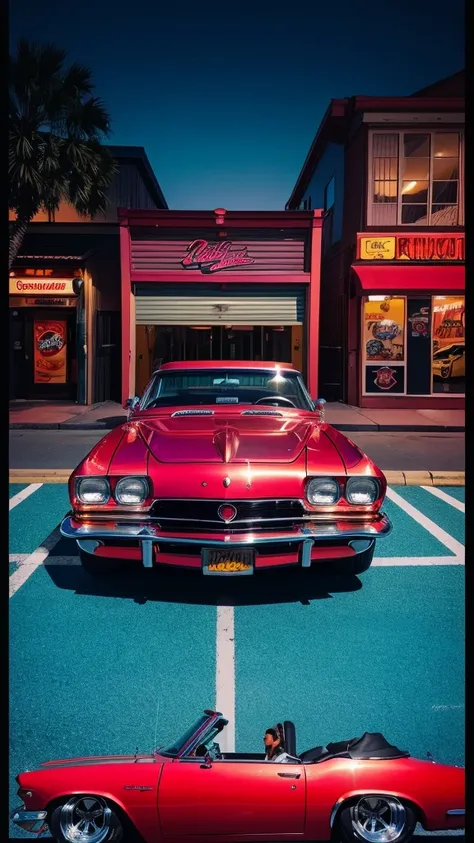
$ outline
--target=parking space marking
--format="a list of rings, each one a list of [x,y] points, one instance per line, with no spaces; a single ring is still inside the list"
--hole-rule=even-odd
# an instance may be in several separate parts
[[[9,578],[9,597],[12,597],[34,572],[39,566],[43,564],[51,551],[61,538],[58,526],[37,549],[26,557],[19,566]]]
[[[465,513],[465,504],[445,492],[437,487],[426,486],[422,486],[421,488],[448,504],[460,511],[460,512]]]
[[[465,554],[458,556],[439,556],[417,557],[374,557],[371,567],[414,566],[439,565],[465,565]]]
[[[464,553],[464,546],[420,511],[407,501],[390,486],[387,490],[387,497],[398,506],[419,524],[423,527],[457,556],[462,557]]]
[[[40,483],[32,483],[9,499],[9,510],[11,510],[39,489],[44,484]]]
[[[235,752],[235,648],[234,625],[234,606],[217,606],[216,643],[216,710],[221,712],[230,720],[222,735],[221,748],[227,752]]]

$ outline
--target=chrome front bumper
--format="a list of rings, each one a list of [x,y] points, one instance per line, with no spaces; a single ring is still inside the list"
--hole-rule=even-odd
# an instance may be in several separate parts
[[[10,817],[12,822],[24,830],[31,833],[38,834],[48,829],[48,826],[46,821],[47,815],[47,811],[25,811],[22,805],[21,807],[11,812]]]
[[[370,522],[360,522],[339,520],[332,522],[309,522],[285,531],[250,531],[231,534],[218,531],[182,534],[162,530],[159,524],[144,520],[140,522],[110,521],[86,523],[69,515],[62,522],[60,532],[64,537],[76,540],[82,549],[91,552],[85,542],[95,542],[106,545],[108,540],[140,543],[143,567],[149,568],[153,567],[153,545],[182,545],[184,550],[186,546],[199,546],[213,549],[254,547],[257,551],[262,545],[293,543],[298,544],[301,567],[311,567],[311,552],[313,545],[320,541],[332,540],[347,543],[359,540],[371,541],[389,534],[392,528],[391,522],[386,515],[380,514]]]

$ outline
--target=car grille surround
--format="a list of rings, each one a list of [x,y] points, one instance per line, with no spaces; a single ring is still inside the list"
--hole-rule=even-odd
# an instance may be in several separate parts
[[[257,529],[263,527],[275,529],[289,528],[293,522],[300,522],[307,513],[301,500],[294,499],[234,500],[198,500],[160,499],[153,502],[150,515],[158,520],[162,527],[171,527],[175,530],[195,531],[200,529],[239,530]],[[235,516],[228,522],[219,516],[219,510],[230,506],[235,509]]]

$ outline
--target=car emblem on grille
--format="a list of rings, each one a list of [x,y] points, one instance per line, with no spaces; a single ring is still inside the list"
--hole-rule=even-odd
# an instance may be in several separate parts
[[[226,488],[230,487],[231,481],[229,477],[225,477],[223,480],[223,486]]]
[[[229,504],[222,504],[218,509],[218,515],[223,521],[227,523],[232,521],[236,517],[237,513],[237,509],[233,505]]]

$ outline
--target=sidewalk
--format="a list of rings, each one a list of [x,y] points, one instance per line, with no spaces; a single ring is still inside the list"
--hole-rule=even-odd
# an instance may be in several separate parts
[[[366,432],[391,431],[440,432],[465,432],[465,415],[463,410],[436,410],[432,409],[410,410],[394,410],[362,409],[337,402],[326,404],[325,413],[325,421],[342,431],[362,431]],[[12,401],[9,405],[9,429],[109,430],[126,421],[127,415],[121,404],[109,401],[87,406],[66,402],[30,401]]]

